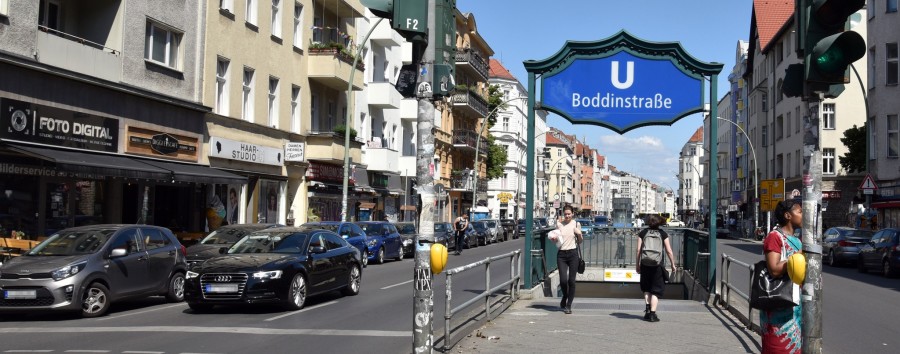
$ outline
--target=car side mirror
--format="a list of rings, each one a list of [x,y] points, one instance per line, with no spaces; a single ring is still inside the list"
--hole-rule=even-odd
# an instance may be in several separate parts
[[[122,257],[123,256],[127,255],[128,253],[127,249],[123,248],[116,248],[112,250],[110,254],[110,258]]]
[[[226,254],[229,248],[230,247],[220,247],[218,250],[219,254]]]
[[[310,248],[310,253],[313,254],[318,254],[325,253],[326,251],[324,247],[320,246],[313,246],[311,247]]]

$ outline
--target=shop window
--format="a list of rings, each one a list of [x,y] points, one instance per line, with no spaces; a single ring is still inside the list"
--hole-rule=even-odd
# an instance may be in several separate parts
[[[37,236],[37,221],[35,208],[37,199],[38,185],[35,178],[25,176],[3,175],[0,179],[0,236],[16,238],[33,239]]]
[[[260,183],[258,210],[258,222],[263,223],[278,223],[280,212],[279,198],[280,192],[280,183],[276,181],[265,180],[261,180]]]

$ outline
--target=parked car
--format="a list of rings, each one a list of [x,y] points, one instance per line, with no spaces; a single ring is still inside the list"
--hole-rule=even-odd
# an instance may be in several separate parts
[[[595,227],[610,227],[611,225],[607,216],[598,215],[593,217],[593,223]]]
[[[400,235],[401,239],[401,244],[403,248],[404,253],[409,256],[412,256],[415,249],[414,242],[417,231],[416,230],[415,223],[411,222],[400,222],[392,224],[398,231]],[[436,233],[436,242],[441,243],[441,240],[437,240],[438,236]]]
[[[184,297],[185,274],[187,266],[185,249],[169,229],[150,225],[116,225],[100,224],[60,230],[22,256],[16,257],[0,266],[0,288],[2,292],[0,299],[0,311],[17,310],[32,312],[42,310],[60,310],[81,311],[82,317],[95,317],[104,315],[112,303],[123,299],[161,295],[173,302],[181,302]]]
[[[474,222],[470,222],[465,232],[465,243],[464,248],[473,248],[479,245],[478,239],[477,232],[474,226]]]
[[[475,230],[476,244],[479,246],[483,245],[487,245],[491,243],[493,236],[490,229],[485,221],[475,221],[470,223]]]
[[[278,224],[257,223],[259,224],[238,224],[222,226],[206,236],[196,244],[186,248],[188,268],[206,259],[220,255],[220,248],[228,248],[249,233],[260,230],[274,227],[283,226]]]
[[[245,236],[227,250],[226,254],[206,260],[188,271],[185,292],[185,299],[192,310],[200,312],[210,310],[216,305],[270,303],[279,303],[291,310],[298,310],[304,307],[307,297],[340,289],[346,295],[351,296],[359,294],[362,270],[362,256],[358,249],[343,238],[331,231],[309,228],[280,227],[253,232]]]
[[[500,224],[500,221],[496,219],[484,219],[480,221],[485,223],[488,229],[490,238],[489,236],[490,243],[494,243],[506,240],[505,239],[504,231]]]
[[[366,221],[355,223],[369,236],[369,261],[373,261],[379,264],[383,264],[386,258],[392,258],[401,261],[404,257],[404,252],[401,237],[397,230],[391,223],[384,221]]]
[[[452,225],[447,222],[434,222],[434,229],[436,242],[444,244],[448,249],[455,249],[456,243],[455,237]]]
[[[686,226],[684,222],[676,218],[672,218],[667,222],[667,226],[670,227],[684,227]]]
[[[518,233],[516,220],[512,219],[501,219],[500,222],[501,227],[503,228],[506,235],[506,239],[516,239],[519,237]]]
[[[327,221],[321,222],[309,222],[301,225],[301,228],[308,229],[324,229],[336,233],[346,240],[360,251],[364,269],[368,264],[370,255],[375,254],[371,251],[377,248],[379,243],[377,239],[370,239],[364,231],[357,225],[350,222]]]
[[[856,229],[848,227],[831,227],[823,233],[823,240],[822,244],[825,263],[831,266],[836,266],[843,263],[856,262],[858,258],[860,249],[860,245],[865,244],[873,237],[873,231]]]
[[[586,240],[590,240],[594,238],[594,227],[591,219],[583,218],[581,219],[576,219],[580,226],[583,236]]]
[[[525,224],[526,220],[524,219],[519,219],[517,222],[517,233],[520,237],[525,235]],[[542,227],[540,223],[536,217],[533,221],[533,233],[536,234],[542,229]]]
[[[898,238],[900,234],[900,230],[893,228],[886,228],[875,233],[872,237],[869,242],[861,245],[857,262],[858,270],[864,273],[871,269],[876,269],[881,271],[885,277],[895,277],[900,274],[900,241]]]

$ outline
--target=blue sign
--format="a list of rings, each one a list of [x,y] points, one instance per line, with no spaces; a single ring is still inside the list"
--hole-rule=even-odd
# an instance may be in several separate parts
[[[573,60],[569,66],[543,78],[541,107],[564,116],[574,123],[587,123],[601,125],[621,133],[642,126],[656,124],[672,124],[679,118],[691,113],[702,111],[703,76],[688,74],[676,65],[673,57],[639,57],[623,49],[603,58],[578,58]]]

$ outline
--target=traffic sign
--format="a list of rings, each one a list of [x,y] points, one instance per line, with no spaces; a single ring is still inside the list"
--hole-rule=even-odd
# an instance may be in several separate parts
[[[761,211],[774,211],[777,203],[785,199],[784,179],[770,179],[760,181],[760,207]]]
[[[864,194],[874,194],[874,190],[878,189],[878,188],[870,174],[867,174],[864,179],[860,186],[857,188],[863,190]]]

